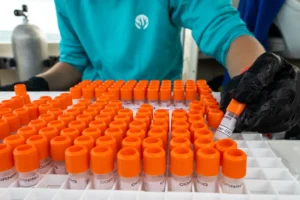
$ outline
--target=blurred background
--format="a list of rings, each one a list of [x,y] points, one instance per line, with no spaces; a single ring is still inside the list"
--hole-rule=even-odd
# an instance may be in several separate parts
[[[58,59],[59,54],[58,47],[60,38],[57,23],[54,4],[53,0],[11,0],[4,3],[0,8],[0,85],[8,84],[17,81],[21,79],[16,70],[16,59],[14,58],[12,44],[11,40],[13,29],[20,24],[22,24],[22,17],[16,17],[13,12],[16,9],[21,9],[22,4],[26,4],[28,8],[27,14],[30,23],[39,27],[46,36],[47,48],[47,55],[42,64],[44,70],[53,65]],[[300,39],[299,35],[300,29],[300,0],[278,0],[282,3],[278,7],[272,14],[275,18],[268,34],[268,50],[273,51],[283,56],[295,65],[300,66]],[[189,30],[183,30],[182,41],[184,48],[184,60],[183,79],[205,79],[212,82],[213,88],[217,91],[223,80],[223,76],[225,72],[224,68],[217,62],[214,59],[204,56],[194,43]],[[247,8],[247,0],[241,0],[244,8],[239,7],[239,10],[248,9],[248,13],[254,9],[259,16],[263,11],[267,8],[269,13],[270,8],[264,5],[260,5],[259,0],[252,0],[258,2],[256,8]],[[232,0],[234,7],[238,8],[240,0]],[[274,1],[265,1],[272,5],[276,0]],[[248,20],[246,15],[245,21]]]

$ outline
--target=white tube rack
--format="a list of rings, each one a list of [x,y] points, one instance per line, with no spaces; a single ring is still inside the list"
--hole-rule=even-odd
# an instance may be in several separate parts
[[[110,190],[94,190],[92,182],[89,183],[85,190],[70,190],[68,184],[68,175],[57,175],[53,174],[53,169],[49,170],[48,174],[44,174],[38,184],[33,188],[19,188],[17,180],[7,188],[0,188],[0,199],[3,200],[107,200],[153,200],[177,200],[181,199],[188,200],[200,199],[211,200],[300,200],[300,183],[293,177],[289,171],[271,149],[266,141],[264,141],[261,135],[252,133],[247,133],[243,134],[234,134],[233,137],[236,141],[239,148],[245,151],[248,155],[247,172],[245,179],[245,187],[244,194],[237,195],[231,194],[224,194],[219,186],[218,193],[201,193],[196,191],[195,182],[193,182],[192,192],[176,192],[170,191],[168,182],[164,192],[147,192],[143,191],[143,185],[142,180],[138,191],[124,191],[118,190],[118,181],[115,182],[114,187]]]

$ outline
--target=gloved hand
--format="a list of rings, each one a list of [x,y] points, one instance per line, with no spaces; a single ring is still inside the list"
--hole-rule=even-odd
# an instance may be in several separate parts
[[[0,91],[14,91],[14,85],[19,84],[25,84],[27,89],[27,91],[49,91],[49,87],[47,81],[44,79],[40,77],[33,77],[28,80],[23,82],[18,82],[10,85],[0,86]]]
[[[233,98],[242,103],[246,103],[246,108],[237,120],[236,129],[240,131],[256,131],[262,133],[270,133],[286,131],[297,125],[300,120],[300,70],[276,54],[270,53],[265,53],[259,57],[247,71],[233,78],[229,84],[224,88],[221,94],[221,107],[224,111],[232,98]]]

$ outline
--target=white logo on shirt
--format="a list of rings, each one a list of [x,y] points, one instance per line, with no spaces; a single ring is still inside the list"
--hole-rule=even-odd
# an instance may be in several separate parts
[[[145,29],[147,28],[149,24],[149,20],[148,17],[142,14],[140,15],[138,15],[135,20],[135,24],[138,29]]]

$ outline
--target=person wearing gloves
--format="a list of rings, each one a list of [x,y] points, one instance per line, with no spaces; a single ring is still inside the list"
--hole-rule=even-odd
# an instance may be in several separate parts
[[[299,122],[300,95],[299,69],[275,54],[267,53],[261,45],[247,29],[237,10],[233,8],[230,0],[133,0],[123,1],[115,0],[105,1],[55,0],[59,28],[61,33],[60,52],[60,62],[54,65],[51,69],[24,82],[29,90],[37,91],[46,90],[66,90],[81,80],[100,80],[159,79],[181,79],[183,55],[180,39],[181,28],[191,29],[193,37],[203,53],[213,57],[227,68],[232,79],[222,93],[221,107],[225,109],[232,98],[248,105],[237,123],[237,128],[242,131],[278,132],[290,129]],[[1,88],[0,90],[13,90],[13,84]],[[242,73],[246,67],[250,67],[246,72]]]

